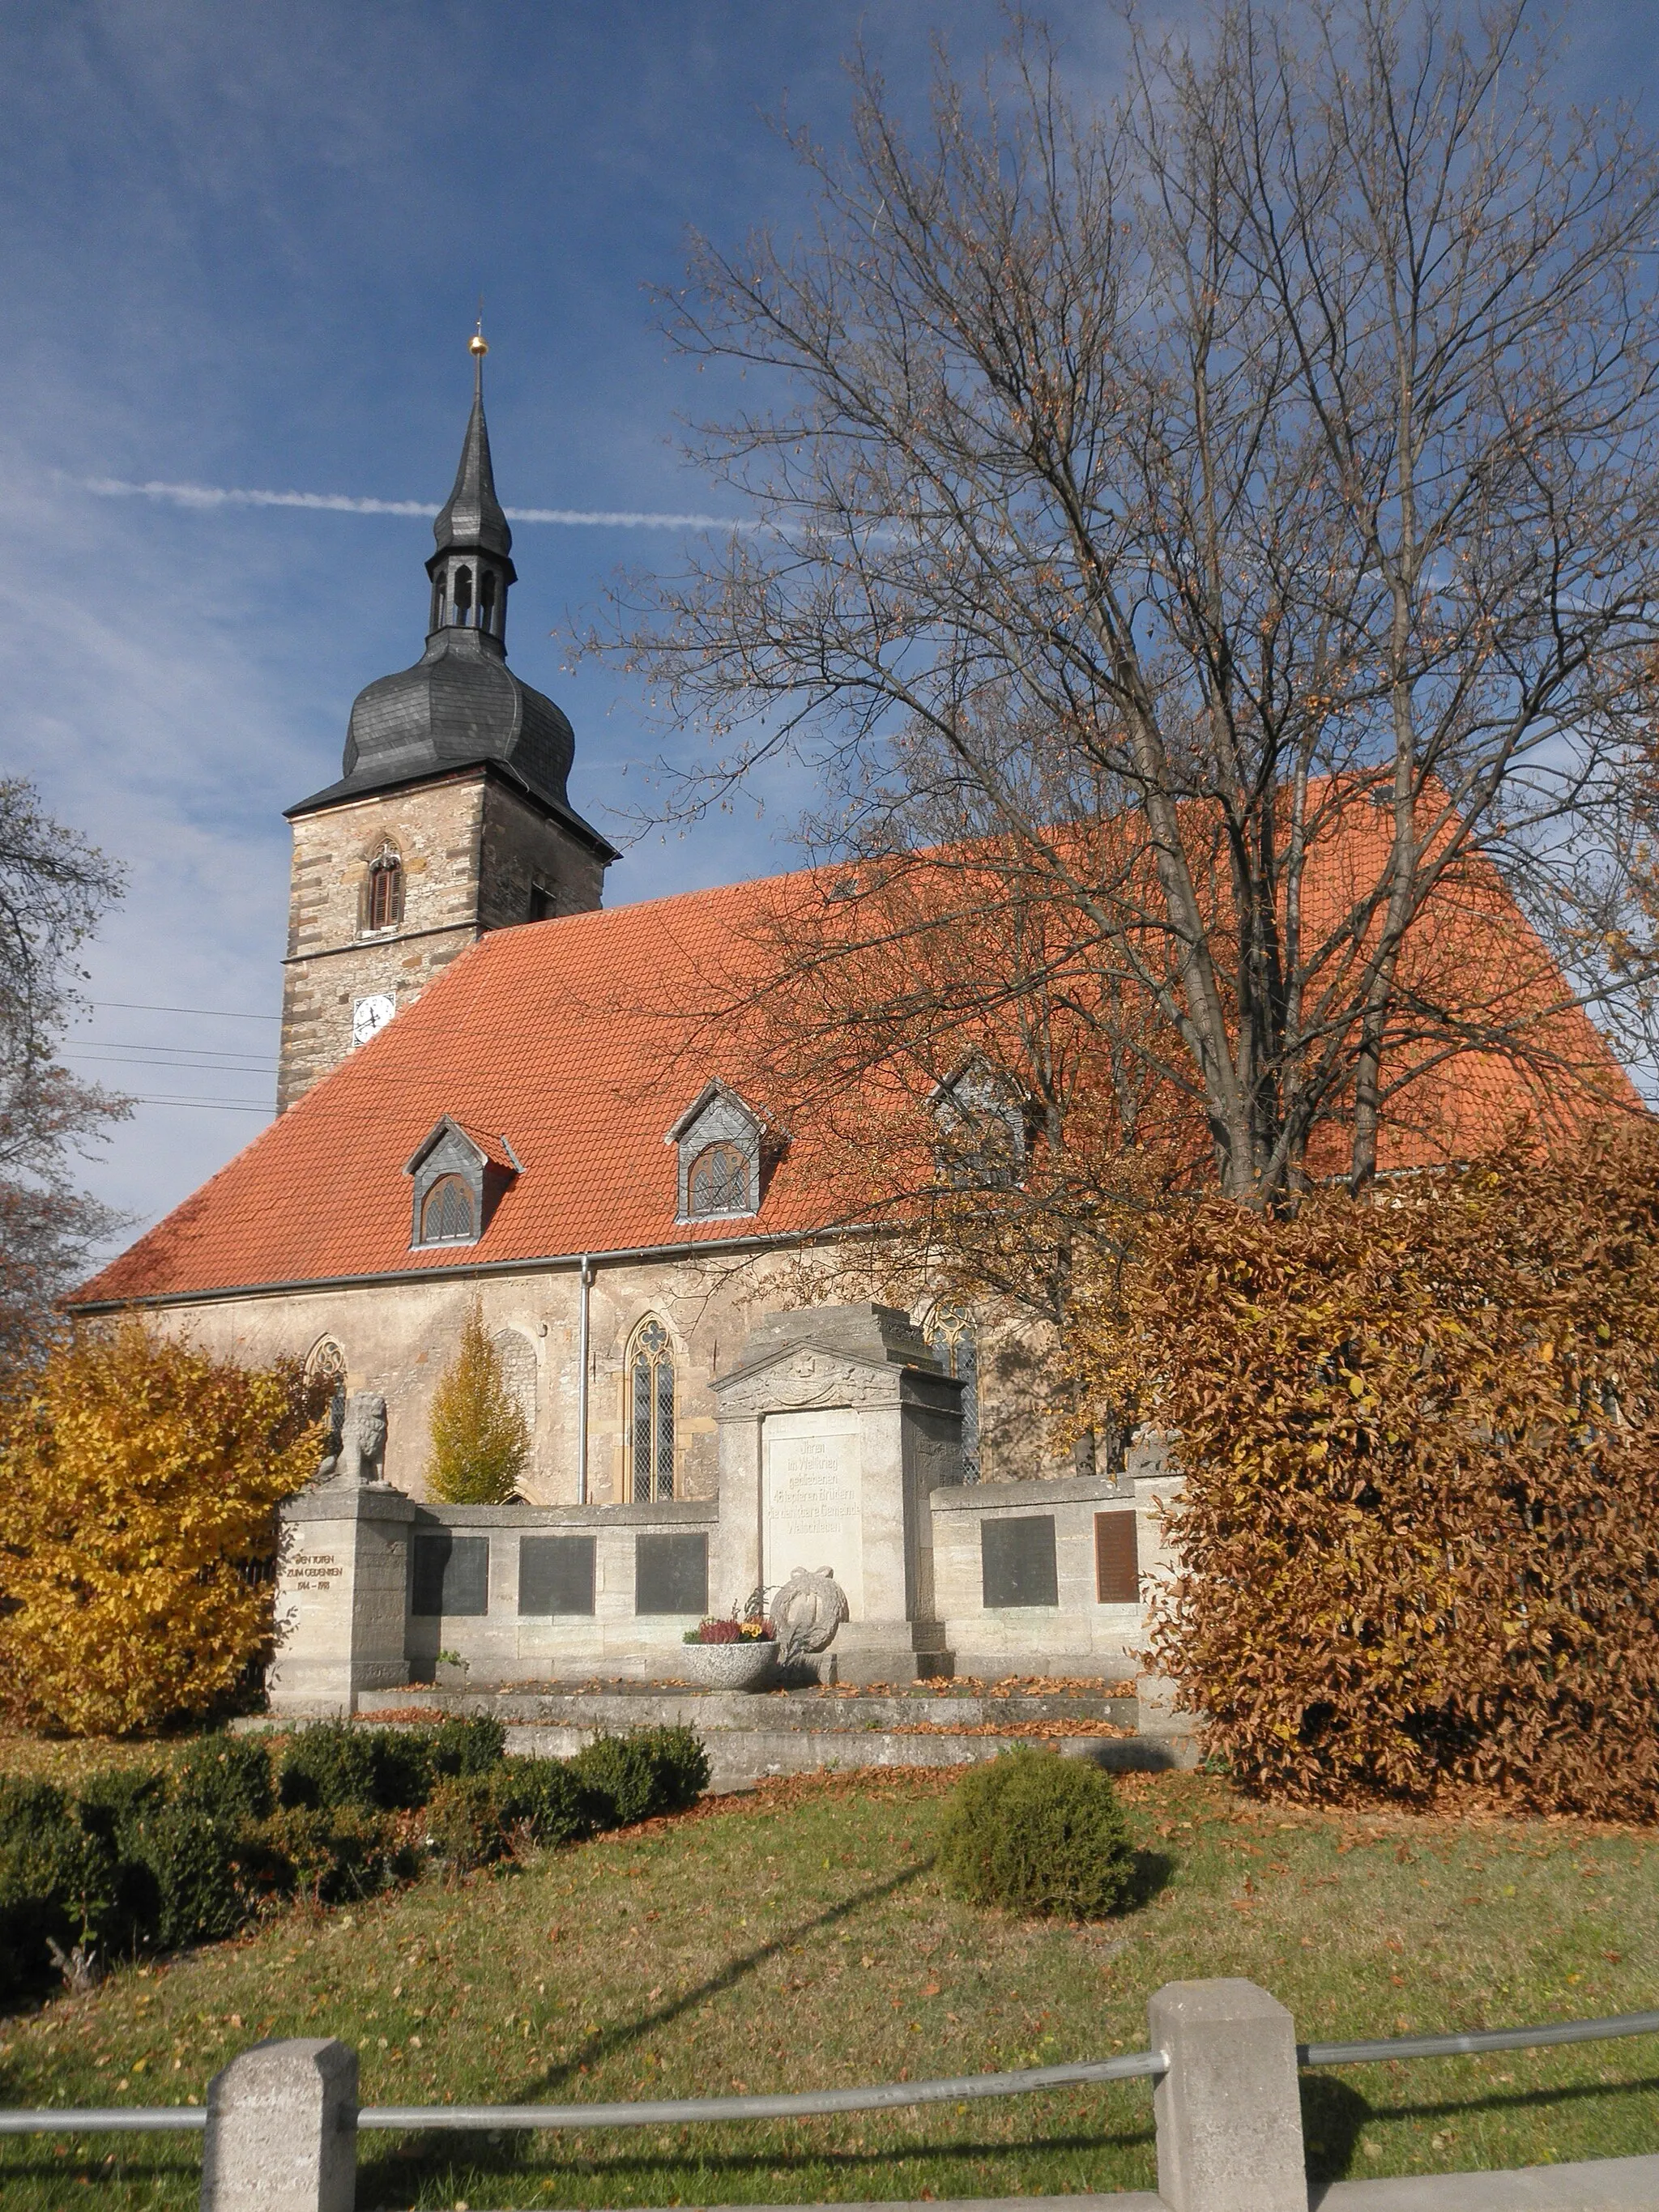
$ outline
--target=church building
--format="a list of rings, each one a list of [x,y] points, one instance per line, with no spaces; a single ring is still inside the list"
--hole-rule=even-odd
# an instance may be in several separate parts
[[[823,1229],[811,1127],[776,1127],[698,1013],[778,884],[750,884],[607,908],[605,878],[619,854],[571,801],[574,734],[559,707],[514,676],[507,661],[513,534],[495,491],[479,372],[457,473],[426,567],[427,643],[413,666],[368,684],[351,708],[339,778],[292,806],[292,884],[276,1120],[234,1160],[75,1294],[77,1316],[140,1312],[221,1355],[254,1364],[291,1354],[386,1402],[386,1480],[420,1507],[433,1393],[477,1303],[532,1437],[520,1505],[481,1516],[529,1513],[586,1552],[584,1613],[605,1615],[605,1530],[639,1527],[638,1547],[711,1525],[724,1479],[718,1417],[744,1397],[740,1375],[781,1308],[810,1315],[815,1233]],[[1079,1481],[1043,1424],[1041,1362],[1006,1328],[976,1340],[970,1316],[865,1310],[860,1371],[931,1372],[916,1434],[953,1411],[948,1482],[1009,1518],[1003,1536],[931,1508],[939,1543],[967,1542],[951,1605],[933,1595],[931,1538],[913,1536],[899,1619],[954,1613],[949,1637],[997,1657],[1019,1640],[994,1618],[997,1590],[1054,1586],[1061,1596],[1013,1597],[1012,1607],[1066,1602],[1066,1530],[1035,1567],[1020,1549],[1039,1492],[1077,1508],[1073,1641],[1133,1638],[1135,1549],[1109,1511],[1118,1477]],[[741,1603],[757,1553],[720,1553],[712,1572],[659,1613]],[[616,1618],[646,1613],[646,1551],[622,1554],[609,1601]],[[1514,1107],[1476,1085],[1453,1145],[1473,1150]],[[822,1402],[813,1362],[836,1352],[789,1353],[799,1405]],[[507,1563],[500,1605],[524,1617],[532,1569]],[[505,1668],[526,1663],[523,1626]]]

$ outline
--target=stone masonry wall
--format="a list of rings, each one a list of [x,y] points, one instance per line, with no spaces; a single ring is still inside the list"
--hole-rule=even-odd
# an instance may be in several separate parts
[[[532,1449],[523,1491],[534,1504],[557,1506],[576,1503],[580,1288],[574,1264],[509,1274],[442,1278],[179,1304],[155,1315],[159,1325],[185,1329],[208,1351],[249,1364],[310,1353],[324,1336],[334,1337],[346,1353],[349,1387],[383,1393],[389,1408],[388,1480],[422,1498],[431,1399],[475,1296],[532,1421]],[[710,1383],[730,1366],[750,1330],[765,1313],[810,1303],[799,1256],[764,1251],[723,1259],[626,1261],[597,1266],[590,1293],[588,1471],[590,1503],[628,1502],[626,1364],[633,1332],[651,1315],[661,1320],[673,1343],[676,1380],[676,1496],[711,1500],[717,1495],[717,1437]],[[981,1369],[981,1416],[988,1481],[1069,1473],[1046,1449],[1043,1425],[1030,1411],[1030,1369],[1005,1339]]]
[[[446,1279],[235,1298],[165,1309],[153,1316],[160,1326],[180,1328],[213,1354],[259,1364],[284,1354],[307,1357],[324,1336],[337,1340],[346,1354],[349,1388],[383,1393],[389,1408],[386,1479],[419,1499],[426,1495],[423,1476],[431,1401],[475,1296],[480,1300],[486,1328],[520,1374],[520,1401],[533,1415],[532,1456],[522,1488],[532,1503],[556,1506],[576,1502],[580,1286],[574,1265],[520,1274]],[[718,1262],[648,1261],[599,1267],[590,1293],[589,1498],[594,1504],[626,1502],[624,1364],[632,1333],[652,1314],[666,1327],[674,1346],[677,1402],[676,1496],[713,1499],[717,1494],[717,1440],[708,1382],[732,1359],[759,1313],[785,1304],[774,1255],[762,1255],[735,1271]]]
[[[559,914],[588,910],[599,905],[604,871],[598,859],[563,827],[483,773],[476,770],[304,816],[295,822],[289,927],[277,1094],[280,1113],[353,1049],[352,1023],[355,1001],[374,993],[391,995],[400,1009],[412,1002],[436,973],[486,929],[527,921],[533,883],[550,890]],[[370,934],[362,927],[363,892],[371,860],[386,841],[396,847],[404,866],[404,913],[396,927]]]
[[[483,930],[523,923],[531,915],[532,888],[538,886],[552,895],[554,912],[560,916],[597,909],[601,903],[605,864],[560,823],[492,778],[484,787],[479,878],[479,921]]]
[[[483,778],[475,775],[365,799],[295,820],[277,1103],[282,1112],[351,1051],[353,1002],[374,993],[386,992],[404,1006],[475,936]],[[360,927],[362,899],[370,860],[388,839],[401,855],[404,874],[404,916],[396,929],[368,936]]]

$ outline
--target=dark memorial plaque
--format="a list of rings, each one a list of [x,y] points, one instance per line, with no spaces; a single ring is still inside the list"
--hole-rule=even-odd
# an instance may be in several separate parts
[[[1054,1516],[1049,1514],[1008,1519],[987,1519],[981,1522],[982,1601],[987,1609],[1058,1605]]]
[[[411,1613],[419,1617],[474,1617],[485,1615],[488,1610],[489,1539],[485,1537],[456,1536],[445,1531],[415,1534],[410,1545]]]
[[[1097,1602],[1138,1604],[1139,1596],[1136,1517],[1133,1509],[1097,1513],[1095,1516]]]
[[[700,1532],[682,1534],[639,1534],[635,1540],[635,1613],[694,1615],[701,1619],[708,1611],[708,1542],[706,1534]]]
[[[592,1615],[595,1612],[595,1538],[580,1534],[521,1538],[520,1547],[519,1612],[520,1615]]]

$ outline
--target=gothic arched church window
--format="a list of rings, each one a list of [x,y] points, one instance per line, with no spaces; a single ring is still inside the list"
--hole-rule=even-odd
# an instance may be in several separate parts
[[[372,932],[393,927],[402,919],[404,873],[399,854],[390,843],[382,845],[370,862],[364,898],[364,928]]]
[[[471,1241],[475,1234],[473,1195],[465,1180],[457,1174],[441,1176],[426,1194],[421,1211],[421,1243],[425,1244]]]
[[[748,1212],[752,1210],[750,1187],[750,1163],[744,1151],[736,1144],[721,1141],[708,1146],[697,1154],[690,1167],[688,1182],[688,1213],[693,1218]]]
[[[672,1343],[665,1327],[651,1316],[641,1324],[632,1341],[628,1365],[629,1437],[631,1468],[630,1493],[634,1503],[651,1503],[672,1498],[675,1430],[675,1384]]]
[[[936,1316],[931,1345],[950,1376],[962,1381],[962,1460],[963,1484],[975,1484],[981,1480],[978,1347],[976,1333],[970,1316],[955,1309],[944,1308]]]
[[[337,1339],[325,1334],[313,1345],[304,1363],[307,1380],[328,1386],[330,1393],[330,1431],[337,1438],[342,1427],[344,1411],[348,1368],[345,1352]]]

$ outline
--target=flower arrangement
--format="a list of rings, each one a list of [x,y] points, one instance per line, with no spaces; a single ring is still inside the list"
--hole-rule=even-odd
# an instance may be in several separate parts
[[[696,1628],[684,1632],[684,1642],[690,1644],[749,1644],[775,1641],[775,1632],[769,1620],[758,1617],[729,1618],[706,1618]]]

